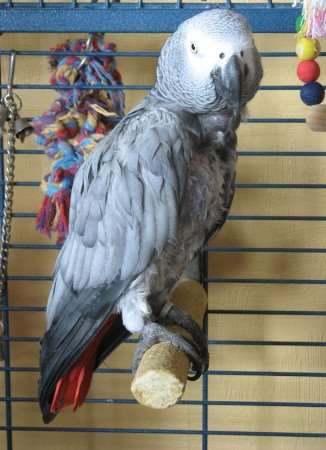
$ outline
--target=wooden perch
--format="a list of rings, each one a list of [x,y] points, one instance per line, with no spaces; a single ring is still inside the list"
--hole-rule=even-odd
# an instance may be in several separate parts
[[[146,351],[139,365],[131,385],[131,391],[137,401],[142,405],[157,409],[164,409],[173,405],[180,399],[184,392],[186,385],[190,362],[186,354],[169,343],[159,343],[154,345]],[[201,327],[203,323],[203,319],[207,306],[207,296],[205,290],[199,282],[192,280],[182,280],[177,286],[172,294],[171,301],[194,318]],[[185,335],[186,333],[181,328],[174,326],[172,330]]]

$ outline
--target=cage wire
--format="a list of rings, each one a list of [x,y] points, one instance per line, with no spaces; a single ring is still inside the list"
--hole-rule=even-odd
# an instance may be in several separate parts
[[[179,23],[197,13],[208,8],[218,6],[207,3],[184,3],[180,0],[173,3],[149,3],[139,0],[134,3],[111,3],[107,0],[102,3],[87,3],[74,0],[67,3],[53,3],[40,0],[34,3],[17,3],[10,0],[0,4],[0,33],[17,32],[38,33],[106,32],[111,33],[144,33],[173,32]],[[9,323],[10,313],[17,312],[32,314],[44,311],[44,308],[32,304],[27,306],[12,306],[8,295],[0,309],[3,313],[5,358],[0,370],[4,375],[5,390],[0,399],[5,411],[5,422],[0,425],[0,432],[5,432],[7,450],[16,450],[13,439],[13,433],[33,431],[40,432],[54,431],[63,432],[79,432],[145,434],[194,435],[201,437],[201,450],[208,450],[208,436],[240,436],[302,438],[326,439],[326,430],[311,432],[258,431],[211,429],[209,425],[209,407],[215,405],[252,406],[304,408],[312,407],[325,408],[326,403],[294,402],[225,401],[209,400],[208,389],[209,378],[222,376],[269,377],[326,377],[324,372],[249,371],[245,370],[231,371],[210,369],[203,377],[201,398],[197,400],[182,400],[180,404],[201,406],[201,429],[178,429],[177,425],[173,429],[147,428],[131,428],[127,426],[121,429],[105,427],[75,427],[57,426],[45,427],[19,426],[14,424],[14,404],[18,402],[37,402],[35,397],[13,397],[11,383],[13,372],[25,373],[38,371],[38,367],[20,367],[11,365],[10,350],[12,343],[22,345],[27,342],[38,342],[38,338],[26,335],[18,336],[11,335]],[[294,33],[298,9],[284,3],[274,3],[270,0],[264,3],[243,4],[227,1],[218,7],[232,8],[245,15],[256,33]],[[326,284],[326,279],[301,279],[222,278],[208,275],[208,258],[212,253],[253,252],[303,252],[300,248],[275,248],[207,247],[203,254],[203,283],[206,289],[211,285],[219,283],[284,284]],[[208,309],[208,316],[233,314],[250,315],[283,315],[326,316],[326,311],[319,311],[220,309]],[[249,345],[254,346],[324,346],[325,342],[210,340],[209,347],[226,345],[233,346]],[[260,215],[230,215],[227,221],[303,221],[326,221],[322,211],[320,216]],[[237,183],[237,189],[280,189],[315,187],[304,184]],[[37,254],[45,249],[58,248],[53,244],[33,244],[12,242],[9,249],[21,249],[34,250]],[[9,275],[9,282],[39,282],[52,280],[50,276],[26,275]],[[248,122],[261,123],[304,123],[304,118],[250,118]],[[54,85],[30,83],[26,82],[14,85],[15,90],[30,90],[55,89]],[[114,56],[138,58],[159,56],[157,52],[117,51]],[[31,49],[17,52],[17,59],[28,56],[44,58],[49,55],[49,51]],[[133,400],[113,398],[88,399],[93,403],[110,403],[121,404],[134,403]],[[273,151],[240,151],[240,157],[255,156],[275,156]],[[1,146],[0,173],[1,181],[0,200],[3,204],[3,156],[6,149],[2,141]],[[293,52],[272,51],[261,54],[267,58],[295,56]],[[300,86],[271,86],[261,86],[261,90],[298,90]],[[35,217],[34,211],[14,211],[15,220]],[[102,373],[130,373],[129,369],[103,367],[97,370]],[[39,181],[16,180],[15,187],[25,188],[39,185]],[[124,85],[125,90],[149,90],[150,85]],[[17,154],[34,155],[43,153],[35,148],[26,150],[18,150]],[[303,156],[304,152],[291,151],[288,157]],[[0,50],[0,56],[9,55],[8,51]],[[287,152],[277,152],[278,156],[286,156]],[[321,184],[317,187],[324,189],[326,185]],[[6,84],[2,82],[0,87],[4,89]],[[320,247],[316,252],[325,252]],[[305,156],[312,156],[311,151]],[[93,85],[92,89],[101,87]]]

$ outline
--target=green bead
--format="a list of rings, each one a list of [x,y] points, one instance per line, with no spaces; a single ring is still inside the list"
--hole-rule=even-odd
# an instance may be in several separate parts
[[[304,18],[302,15],[299,15],[296,20],[296,32],[299,33],[303,27],[305,23]]]

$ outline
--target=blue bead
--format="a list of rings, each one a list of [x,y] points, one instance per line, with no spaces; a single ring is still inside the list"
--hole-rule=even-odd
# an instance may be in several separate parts
[[[323,101],[325,96],[325,92],[323,87],[320,83],[316,82],[312,82],[306,84],[301,88],[300,93],[301,100],[307,105],[312,106],[310,105],[315,105],[319,104]]]

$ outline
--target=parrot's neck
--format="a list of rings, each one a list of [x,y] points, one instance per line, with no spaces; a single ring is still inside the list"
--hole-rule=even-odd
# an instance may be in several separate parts
[[[167,94],[169,93],[162,93],[162,92],[161,88],[160,90],[156,84],[151,90],[147,98],[148,103],[152,103],[156,105],[158,104],[167,106],[168,104],[168,108],[172,110],[180,110],[183,108],[176,102],[178,101]]]
[[[157,109],[158,108],[162,108],[175,114],[182,118],[183,122],[190,126],[196,127],[195,123],[197,123],[197,127],[199,127],[198,114],[188,111],[181,106],[175,101],[167,97],[163,97],[158,90],[154,87],[150,92],[148,96],[144,99],[144,103],[145,107]]]
[[[219,112],[215,112],[204,114],[199,115],[199,118],[204,134],[209,133],[226,132],[230,130],[235,131],[239,124],[238,120],[234,118],[232,111],[223,111]]]
[[[234,116],[234,112],[232,109],[228,110],[228,109],[220,111],[214,110],[201,114],[196,112],[192,113],[189,111],[184,109],[177,103],[175,99],[171,98],[166,94],[163,94],[157,85],[150,91],[150,92],[146,100],[148,104],[164,106],[172,111],[179,112],[184,114],[195,115],[200,119],[203,129],[209,132],[218,131],[225,132],[231,129],[234,130],[238,128],[241,119],[240,115]]]
[[[209,148],[214,149],[223,160],[234,157],[236,150],[237,143],[236,128],[234,125],[234,119],[231,113],[225,112],[221,113],[216,113],[199,115],[198,118],[200,123],[202,139],[204,144],[204,149]]]
[[[236,129],[238,128],[240,121],[240,117],[238,113],[235,117],[233,110],[213,111],[205,114],[191,113],[183,108],[178,104],[169,99],[162,96],[159,90],[154,87],[144,101],[143,105],[147,108],[163,108],[173,113],[182,118],[181,122],[195,134],[196,134],[200,142],[205,145],[209,145],[214,143],[213,147],[225,147],[229,148],[236,147]]]

